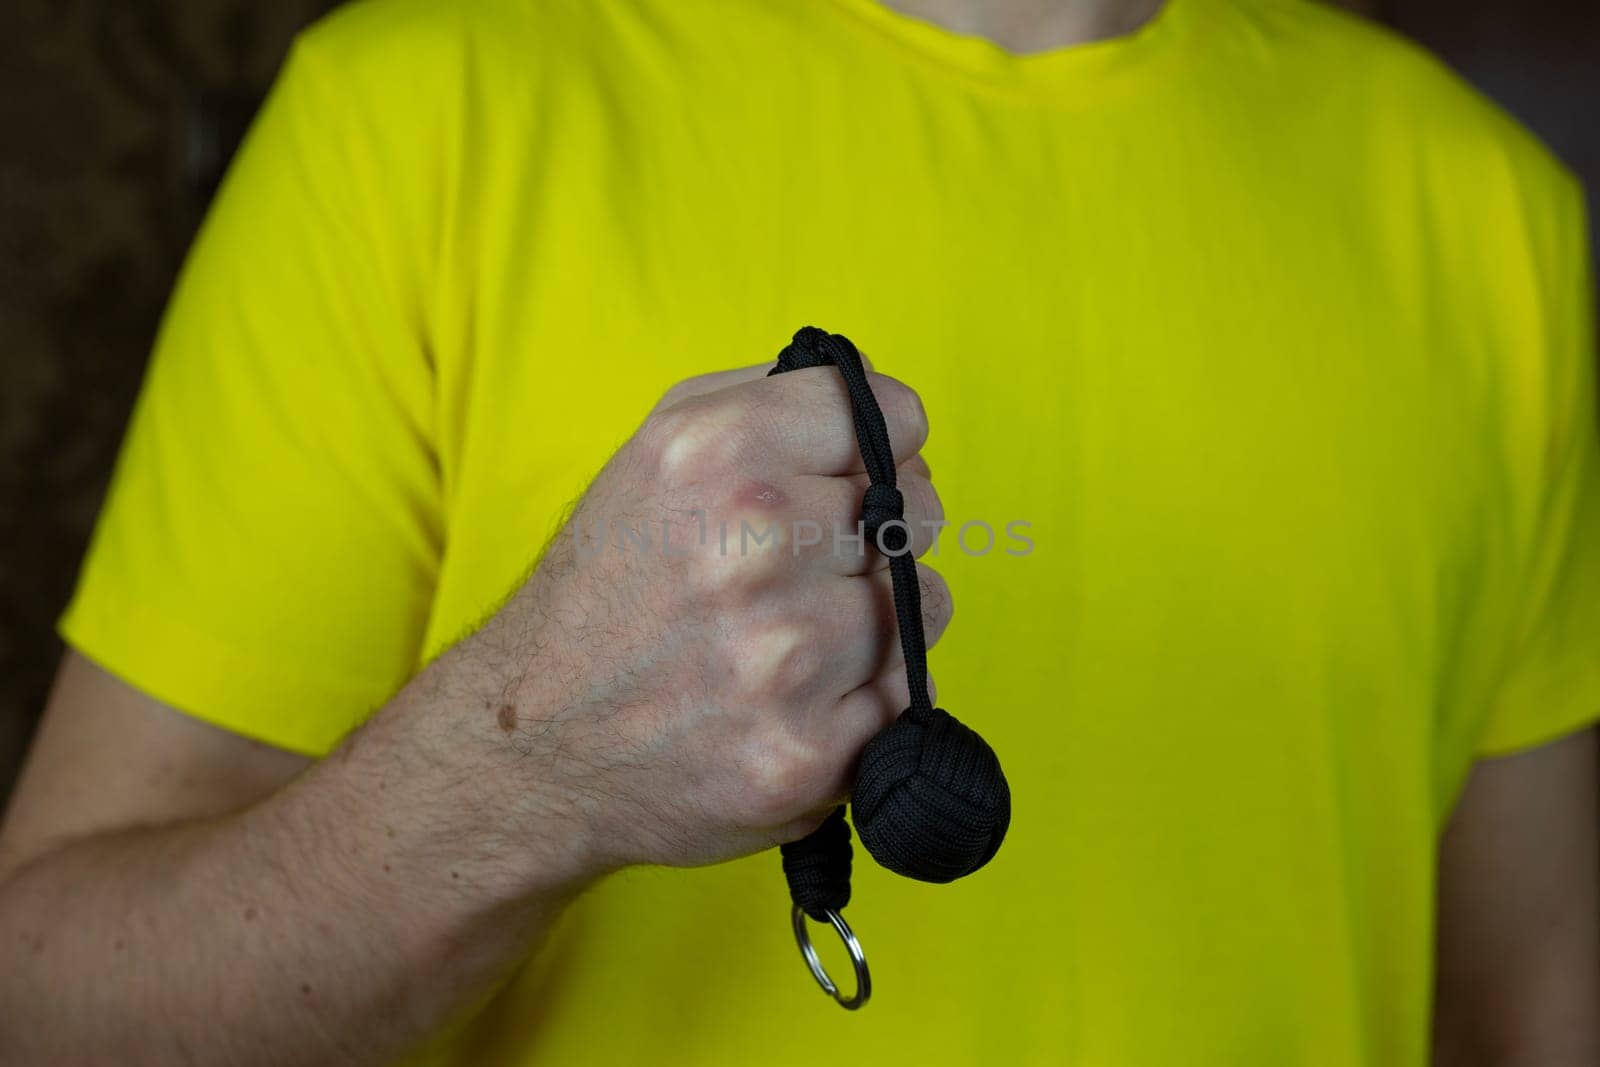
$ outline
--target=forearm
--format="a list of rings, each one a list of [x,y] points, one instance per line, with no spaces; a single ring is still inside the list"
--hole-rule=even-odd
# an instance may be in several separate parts
[[[0,969],[0,1063],[384,1063],[467,1008],[530,951],[570,897],[602,873],[640,863],[701,867],[805,837],[848,793],[848,771],[869,739],[907,704],[910,681],[877,610],[894,592],[879,556],[812,550],[729,556],[695,535],[689,516],[713,503],[757,527],[782,529],[860,510],[860,455],[844,382],[837,374],[767,376],[759,366],[690,380],[670,392],[598,476],[533,573],[479,630],[452,648],[336,752],[281,789],[286,774],[239,798],[270,795],[237,815],[87,840],[46,853],[49,827],[118,825],[117,812],[74,813],[67,793],[93,789],[93,774],[72,764],[129,770],[102,730],[50,747],[55,787],[34,786],[31,813],[15,836],[35,859],[0,882],[0,945],[19,965]],[[928,432],[922,401],[903,383],[869,374],[890,435],[911,531],[942,521],[943,509],[917,453]],[[673,529],[673,552],[582,551],[579,529]],[[950,620],[949,591],[925,567],[922,630],[931,645]],[[135,752],[134,767],[155,771],[166,757],[160,748]]]
[[[1502,1040],[1483,1034],[1480,1029],[1464,1022],[1435,1025],[1432,1067],[1592,1067],[1596,1062],[1596,1045],[1592,1038],[1564,1038],[1559,1035],[1539,1034]]]
[[[1594,830],[1600,799],[1596,784],[1596,731],[1590,728],[1520,754],[1480,761],[1474,769],[1441,843],[1434,1036],[1436,1067],[1590,1067],[1600,1061],[1600,867]]]
[[[413,691],[282,791],[235,815],[87,838],[37,858],[0,882],[0,940],[7,963],[0,971],[0,1064],[64,1063],[351,1064],[387,1062],[480,998],[530,951],[582,881],[556,841],[510,840],[511,811],[499,811],[492,768],[461,757],[471,744],[443,752],[415,727],[430,715]]]
[[[1596,1013],[1596,991],[1600,989],[1600,948],[1583,929],[1572,929],[1552,915],[1546,924],[1551,933],[1550,943],[1534,950],[1548,961],[1544,968],[1530,967],[1508,955],[1498,959],[1484,955],[1476,968],[1465,968],[1460,960],[1448,960],[1455,972],[1446,971],[1437,989],[1433,1030],[1432,1067],[1591,1067],[1600,1061],[1600,1026]]]

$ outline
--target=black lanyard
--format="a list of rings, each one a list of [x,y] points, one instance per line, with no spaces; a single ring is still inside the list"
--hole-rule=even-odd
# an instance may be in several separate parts
[[[864,537],[888,555],[894,601],[912,703],[895,722],[876,735],[862,751],[850,800],[856,831],[870,855],[881,865],[904,876],[935,883],[951,882],[984,866],[1000,848],[1010,821],[1010,790],[996,755],[982,737],[930,701],[927,685],[927,655],[918,581],[885,421],[871,389],[859,352],[847,338],[808,325],[782,350],[772,374],[825,365],[837,367],[849,394],[860,451],[870,484],[864,494],[861,519]],[[809,837],[781,846],[782,863],[793,901],[792,924],[806,962],[822,988],[848,1010],[860,1007],[870,995],[870,977],[860,945],[840,913],[850,900],[851,844],[842,804]],[[858,976],[855,995],[845,999],[819,962],[805,927],[805,916],[832,924],[849,949]]]

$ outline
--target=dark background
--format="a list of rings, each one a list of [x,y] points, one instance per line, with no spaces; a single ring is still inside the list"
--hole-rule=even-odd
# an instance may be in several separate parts
[[[0,7],[0,799],[5,796],[62,651],[52,623],[66,601],[107,480],[166,296],[210,194],[297,29],[334,5],[328,0],[4,0]],[[1586,180],[1592,203],[1600,181],[1600,5],[1593,0],[1350,0],[1347,5],[1399,29],[1434,49],[1538,132]]]

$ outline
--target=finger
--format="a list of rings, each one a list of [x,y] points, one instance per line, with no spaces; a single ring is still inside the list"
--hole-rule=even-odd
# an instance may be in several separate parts
[[[865,474],[834,478],[804,475],[790,483],[793,507],[788,534],[793,556],[810,560],[839,575],[858,575],[888,568],[889,556],[868,541],[861,530],[859,520],[863,495],[870,482]],[[896,482],[905,502],[903,517],[909,537],[908,549],[914,558],[920,558],[931,549],[944,521],[944,507],[932,482],[905,464]],[[882,540],[892,544],[887,533]]]
[[[808,739],[820,751],[830,753],[825,765],[835,768],[834,778],[826,784],[828,801],[817,813],[817,822],[837,804],[849,799],[860,754],[869,742],[897,719],[911,704],[904,671],[899,671],[878,677],[846,694],[832,707],[821,712],[806,727],[816,734]],[[928,677],[929,700],[937,702],[933,678]]]
[[[772,361],[695,376],[676,383],[664,394],[653,410],[659,411],[691,398],[717,392],[746,382],[758,380],[768,374],[774,365]]]
[[[688,398],[704,395],[769,376],[776,363],[775,359],[741,367],[694,376],[674,384],[663,396],[653,410],[661,410]],[[863,351],[861,358],[864,368],[869,372],[874,368],[870,359]]]
[[[843,380],[833,367],[816,367],[752,381],[701,399],[735,406],[733,412],[719,411],[719,423],[735,434],[734,443],[742,452],[739,458],[748,470],[777,474],[841,475],[863,471],[852,408]],[[896,464],[918,453],[928,436],[928,422],[921,400],[909,385],[873,372],[867,378],[882,413]]]
[[[828,660],[834,667],[823,681],[837,697],[901,666],[903,657],[895,611],[891,575],[885,570],[862,576],[840,578],[828,582],[812,608],[826,619],[851,621],[836,631],[840,637]],[[953,602],[947,584],[937,572],[923,564],[917,565],[925,646],[932,648],[946,631],[953,615]]]

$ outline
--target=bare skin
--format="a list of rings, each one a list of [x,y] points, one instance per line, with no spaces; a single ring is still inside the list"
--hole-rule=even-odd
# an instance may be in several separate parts
[[[814,557],[730,573],[703,559],[675,573],[600,569],[560,545],[485,629],[446,654],[322,763],[261,746],[168,708],[69,652],[0,839],[0,1064],[383,1064],[480,1000],[537,944],[561,907],[608,871],[637,861],[689,865],[742,854],[803,834],[839,794],[853,748],[905,703],[889,617],[853,610],[883,598],[884,576],[842,573]],[[1438,1062],[1442,1067],[1563,1067],[1600,1062],[1600,906],[1596,886],[1594,731],[1477,767],[1444,838],[1440,863]],[[827,436],[828,471],[783,468],[733,477],[747,456],[771,454],[753,419],[731,438],[707,431],[751,373],[687,382],[597,481],[583,508],[672,519],[689,500],[832,519],[848,513],[841,400],[791,374],[798,399],[775,414],[787,432]],[[1027,54],[1130,32],[1157,12],[1158,0],[891,0],[896,9]],[[921,442],[921,410],[884,381],[892,435],[909,457]],[[853,656],[848,693],[800,650],[801,635]],[[905,478],[912,515],[938,516],[925,466],[908,458]],[[948,595],[929,571],[930,638],[949,620]],[[698,621],[686,627],[662,621],[674,610]],[[740,441],[728,455],[697,444]],[[807,633],[783,632],[797,613]]]
[[[1440,865],[1438,975],[1434,1062],[1441,1067],[1576,1067],[1600,1063],[1600,858],[1596,830],[1600,823],[1595,784],[1600,748],[1593,728],[1533,751],[1479,763],[1444,838]]]
[[[826,368],[766,379],[764,366],[691,380],[674,390],[599,475],[577,509],[577,528],[592,531],[601,520],[676,530],[673,554],[581,550],[570,533],[556,539],[531,577],[481,629],[438,659],[327,758],[313,765],[192,721],[141,696],[79,657],[68,658],[0,838],[0,1020],[0,1063],[374,1064],[387,1062],[481,1000],[531,950],[566,903],[604,874],[632,864],[700,865],[759,851],[806,834],[847,791],[847,774],[860,747],[908,703],[884,557],[821,545],[720,554],[716,537],[699,546],[691,508],[753,526],[850,523],[865,485],[841,382]],[[943,512],[918,452],[928,429],[919,399],[904,385],[875,374],[920,554]],[[952,614],[943,580],[923,567],[926,627],[936,641]]]
[[[984,37],[1017,54],[1029,54],[1111,38],[1135,31],[1158,12],[1165,0],[884,0],[887,7],[961,33]]]

